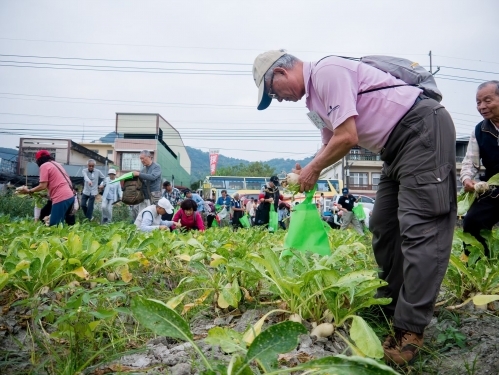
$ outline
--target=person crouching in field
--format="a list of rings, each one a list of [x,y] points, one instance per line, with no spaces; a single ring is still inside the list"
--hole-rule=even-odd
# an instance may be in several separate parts
[[[175,227],[184,231],[195,230],[205,231],[205,227],[201,215],[201,213],[197,211],[198,207],[197,203],[193,200],[188,198],[183,201],[180,206],[180,210],[176,212],[173,218],[174,222],[179,224]]]
[[[140,211],[134,223],[138,229],[145,232],[149,232],[157,229],[161,230],[165,230],[173,226],[179,224],[172,221],[165,221],[160,218],[166,213],[173,213],[173,208],[170,202],[165,198],[161,198],[157,204],[153,204],[148,206]]]

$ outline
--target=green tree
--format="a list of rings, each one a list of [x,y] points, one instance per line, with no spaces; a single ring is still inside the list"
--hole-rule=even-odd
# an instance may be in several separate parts
[[[265,163],[259,162],[252,162],[248,164],[241,163],[233,166],[228,166],[217,168],[216,175],[219,176],[237,176],[260,177],[269,177],[276,174],[275,169],[269,165]]]

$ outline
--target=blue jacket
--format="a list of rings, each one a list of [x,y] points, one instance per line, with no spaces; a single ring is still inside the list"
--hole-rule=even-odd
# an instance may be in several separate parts
[[[192,193],[191,199],[195,201],[197,205],[197,212],[203,212],[204,210],[204,201],[200,195],[196,193]]]
[[[218,198],[216,204],[221,206],[224,205],[226,206],[227,211],[230,211],[232,204],[232,198],[227,194],[225,198],[225,199],[221,196]]]

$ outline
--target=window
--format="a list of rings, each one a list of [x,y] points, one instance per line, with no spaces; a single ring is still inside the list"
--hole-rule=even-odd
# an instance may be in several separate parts
[[[107,155],[109,156],[113,155],[113,150],[107,150]]]
[[[333,185],[334,189],[339,192],[340,190],[339,185],[339,181],[336,179],[328,181]]]
[[[223,178],[210,177],[209,180],[212,185],[213,188],[222,189],[226,188],[225,187],[225,182]]]
[[[371,173],[372,183],[372,188],[373,190],[377,190],[380,178],[381,173]]]
[[[351,185],[362,186],[367,186],[368,184],[368,173],[356,172],[350,172],[349,180],[349,184]]]
[[[358,149],[353,149],[349,151],[351,152],[350,153],[349,158],[351,160],[359,160],[361,159],[360,154],[360,150]]]
[[[329,192],[330,190],[329,184],[328,184],[327,180],[318,180],[317,183],[317,191],[322,192]]]
[[[359,197],[358,195],[358,200],[356,200],[360,203],[367,203],[374,204],[374,199],[373,199],[369,197],[360,195]]]
[[[265,179],[247,178],[246,179],[246,189],[249,190],[258,190],[260,191],[265,184]]]
[[[140,170],[142,169],[142,165],[140,161],[139,152],[135,152],[137,153],[122,153],[121,160],[121,169],[130,171],[133,170]]]
[[[239,190],[244,189],[244,183],[243,178],[238,179],[234,178],[235,179],[227,179],[225,180],[227,188],[230,189],[235,190]]]

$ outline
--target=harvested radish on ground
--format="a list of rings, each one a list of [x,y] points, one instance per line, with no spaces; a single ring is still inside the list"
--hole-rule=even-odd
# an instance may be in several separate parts
[[[331,323],[324,323],[317,325],[311,332],[311,336],[322,337],[327,337],[331,336],[334,332],[334,325]]]
[[[293,314],[289,316],[288,320],[291,321],[298,323],[301,323],[302,321],[302,319],[300,315],[298,314]]]

